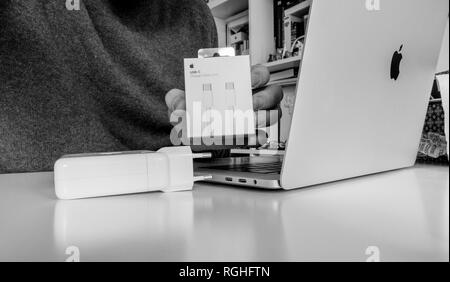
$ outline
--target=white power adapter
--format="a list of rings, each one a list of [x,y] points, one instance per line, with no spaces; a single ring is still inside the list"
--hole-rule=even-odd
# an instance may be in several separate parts
[[[98,197],[141,193],[158,191],[169,192],[192,190],[194,182],[210,179],[210,175],[194,177],[193,160],[197,158],[209,158],[212,154],[193,154],[190,147],[167,147],[156,152],[146,151],[111,153],[68,155],[63,157],[56,162],[54,168],[54,176],[55,192],[58,198],[66,200]]]

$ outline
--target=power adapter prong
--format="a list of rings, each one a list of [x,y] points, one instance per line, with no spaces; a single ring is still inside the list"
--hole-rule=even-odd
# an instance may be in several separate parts
[[[195,153],[191,156],[193,156],[193,159],[208,159],[212,158],[212,153]]]

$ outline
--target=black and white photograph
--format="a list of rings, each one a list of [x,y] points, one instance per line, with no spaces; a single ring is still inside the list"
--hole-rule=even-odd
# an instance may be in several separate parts
[[[151,268],[171,279],[199,281],[214,280],[273,280],[289,274],[297,264],[308,262],[355,262],[359,263],[422,262],[449,262],[449,0],[0,0],[0,262],[148,262]]]

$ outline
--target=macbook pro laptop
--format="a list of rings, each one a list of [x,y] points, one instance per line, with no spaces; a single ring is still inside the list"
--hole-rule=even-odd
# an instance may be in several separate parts
[[[415,164],[419,144],[448,16],[449,0],[339,0],[312,0],[305,46],[301,62],[296,92],[296,98],[290,133],[284,156],[262,156],[220,159],[196,164],[196,173],[200,175],[212,175],[211,182],[270,189],[294,189],[409,167]]]

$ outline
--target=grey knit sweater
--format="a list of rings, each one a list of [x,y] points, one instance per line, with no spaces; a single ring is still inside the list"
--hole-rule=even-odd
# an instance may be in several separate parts
[[[153,150],[170,144],[169,135],[171,128],[164,99],[166,92],[173,88],[184,89],[183,68],[183,58],[196,56],[198,49],[216,46],[217,37],[213,19],[204,0],[81,0],[81,10],[67,11],[65,0],[0,0],[0,173],[52,170],[55,160],[64,154],[145,149]]]

